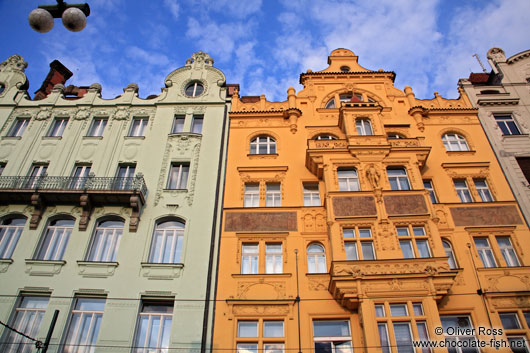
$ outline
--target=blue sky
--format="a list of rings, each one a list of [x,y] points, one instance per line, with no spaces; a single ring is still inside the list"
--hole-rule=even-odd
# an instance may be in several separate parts
[[[215,66],[224,72],[229,83],[240,83],[242,95],[258,95],[264,93],[269,100],[285,100],[287,87],[292,86],[298,91],[302,87],[298,84],[299,74],[309,69],[316,71],[327,68],[327,57],[332,50],[339,47],[349,48],[359,57],[359,63],[369,69],[395,71],[397,75],[395,85],[401,89],[410,84],[418,98],[431,98],[436,90],[445,97],[456,98],[458,79],[482,70],[473,55],[477,53],[488,69],[485,54],[492,47],[502,47],[508,57],[530,48],[530,0],[373,0],[208,0],[86,0],[92,9],[83,32],[69,33],[58,19],[52,31],[42,34],[32,31],[27,22],[28,13],[39,4],[56,4],[54,0],[0,0],[0,21],[4,26],[0,56],[1,61],[16,53],[24,57],[30,66],[25,70],[30,82],[31,96],[39,88],[49,69],[49,63],[57,58],[75,74],[66,84],[87,85],[101,83],[103,98],[112,98],[120,94],[129,83],[138,83],[140,98],[159,93],[165,78],[171,71],[184,65],[193,52],[204,50],[213,57]]]

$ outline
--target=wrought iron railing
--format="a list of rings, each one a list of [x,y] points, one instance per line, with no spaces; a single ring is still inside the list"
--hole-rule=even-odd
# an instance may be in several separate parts
[[[93,191],[97,190],[104,191],[116,191],[120,190],[129,191],[138,191],[145,195],[148,190],[142,175],[138,175],[134,177],[73,177],[45,176],[32,177],[34,176],[0,176],[0,190],[12,189],[17,190],[82,190]]]

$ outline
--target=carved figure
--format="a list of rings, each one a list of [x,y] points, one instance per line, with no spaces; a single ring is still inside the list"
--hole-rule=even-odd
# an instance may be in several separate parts
[[[370,164],[365,174],[373,188],[375,190],[378,186],[379,188],[380,178],[380,174],[373,164]]]

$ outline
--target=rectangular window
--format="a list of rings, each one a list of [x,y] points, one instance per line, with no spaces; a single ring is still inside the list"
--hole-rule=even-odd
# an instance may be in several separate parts
[[[30,171],[27,179],[24,186],[26,188],[37,188],[42,181],[45,176],[46,176],[47,170],[48,165],[44,164],[33,164]]]
[[[105,305],[105,299],[101,298],[76,298],[75,306],[71,314],[70,322],[64,346],[64,352],[90,352],[94,351],[97,340]]]
[[[244,203],[244,207],[259,207],[259,184],[255,183],[247,183],[246,185],[245,183]]]
[[[472,348],[478,346],[474,335],[465,335],[465,333],[476,331],[473,328],[470,318],[467,316],[442,316],[441,314],[440,318],[443,330],[446,340],[454,342],[455,348],[451,350],[451,352],[460,353],[479,353],[478,348]],[[460,333],[460,335],[449,335],[448,332]],[[463,349],[461,347],[463,346],[468,348]]]
[[[94,137],[102,137],[103,135],[104,130],[107,124],[108,120],[109,119],[105,118],[97,117],[99,118],[94,118],[89,130],[87,136]]]
[[[258,274],[259,258],[259,244],[242,244],[241,273],[244,274]]]
[[[332,352],[349,353],[353,352],[352,340],[349,321],[345,320],[313,320],[314,353],[328,353]]]
[[[132,349],[134,353],[142,353],[149,352],[158,353],[167,352],[169,347],[170,335],[173,313],[173,301],[156,302],[146,301],[142,303],[142,309],[139,315],[136,333],[135,346],[139,348]]]
[[[497,242],[502,255],[508,267],[516,267],[521,266],[511,241],[509,237],[498,236],[500,237],[496,237]]]
[[[404,168],[387,168],[387,173],[389,182],[392,190],[410,190],[410,186],[406,171]]]
[[[303,183],[303,188],[304,206],[321,206],[319,187],[318,183]]]
[[[370,119],[364,118],[360,119],[356,119],[356,127],[358,135],[363,136],[369,136],[373,135]]]
[[[265,272],[269,274],[278,273],[283,273],[283,263],[282,248],[282,244],[271,244],[267,243],[265,249],[266,247],[265,254],[265,262],[266,260]]]
[[[488,239],[486,238],[474,238],[475,245],[479,256],[481,260],[484,267],[488,268],[497,267],[497,265],[494,257],[493,252]]]
[[[430,199],[433,204],[438,202],[434,190],[433,185],[431,180],[424,180],[423,183],[424,183],[424,187],[429,193]]]
[[[498,126],[501,130],[503,135],[517,135],[521,134],[521,133],[512,115],[507,114],[505,115],[495,115],[495,120]]]
[[[51,129],[49,131],[48,136],[53,137],[60,137],[62,136],[68,122],[68,118],[57,118],[53,121]]]
[[[284,322],[282,321],[264,321],[263,324],[263,337],[284,337]]]
[[[490,202],[494,201],[485,179],[473,179],[475,186],[476,189],[480,197],[483,202]]]
[[[18,331],[22,332],[31,337],[36,337],[38,333],[49,301],[49,297],[39,296],[23,296],[15,310],[15,314],[10,326]],[[30,353],[34,351],[35,343],[12,331],[4,330],[2,341],[6,345],[0,344],[1,351],[5,353]]]
[[[408,226],[406,227],[397,227],[396,229],[399,240],[400,245],[402,252],[404,258],[426,258],[431,257],[430,247],[429,247],[427,235],[423,226]]]
[[[356,169],[338,169],[337,172],[339,191],[360,191],[360,186],[357,171]]]
[[[121,190],[128,190],[132,188],[136,165],[132,164],[122,164],[118,166],[118,167],[114,188]]]
[[[344,228],[343,231],[344,243],[346,254],[346,260],[352,261],[357,260],[375,260],[375,254],[373,244],[372,236],[370,228]]]
[[[130,131],[129,136],[134,137],[141,137],[145,136],[145,132],[147,125],[148,121],[148,117],[135,117],[133,119]]]
[[[185,117],[184,115],[175,115],[173,124],[172,128],[171,133],[179,133],[183,132],[184,127]]]
[[[191,132],[193,133],[200,134],[202,133],[203,123],[203,116],[201,115],[194,115],[193,118]]]
[[[12,137],[21,137],[23,133],[31,120],[28,118],[16,118],[7,135],[7,136]]]
[[[237,339],[244,342],[237,342],[237,353],[256,353],[260,352],[269,353],[284,353],[284,343],[278,341],[283,341],[284,333],[284,321],[263,321],[259,320],[247,321],[241,321],[237,323]],[[263,347],[260,350],[259,347]]]
[[[170,169],[168,178],[167,189],[187,189],[187,183],[189,172],[189,164],[185,163],[172,163]]]
[[[530,157],[516,157],[517,162],[524,176],[529,184],[530,184]]]
[[[279,183],[266,183],[266,207],[280,207],[281,205],[281,184]]]
[[[91,166],[89,165],[76,165],[72,174],[72,179],[70,182],[70,188],[73,189],[79,190],[84,188],[90,174]]]
[[[467,183],[465,179],[454,179],[454,183],[456,191],[462,203],[469,203],[473,202]]]

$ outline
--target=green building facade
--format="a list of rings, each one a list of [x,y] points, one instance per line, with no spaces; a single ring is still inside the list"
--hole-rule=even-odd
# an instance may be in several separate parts
[[[222,194],[231,85],[226,85],[224,73],[213,67],[213,59],[199,51],[186,61],[186,65],[170,73],[160,95],[140,99],[136,83],[128,85],[121,96],[109,100],[101,98],[101,85],[94,84],[74,94],[62,84],[55,84],[41,100],[29,99],[24,69],[27,65],[22,57],[15,55],[0,64],[0,320],[43,342],[56,309],[59,314],[48,352],[166,352],[168,348],[180,348],[174,351],[208,351],[210,344],[217,255],[219,217]],[[36,352],[34,343],[0,326],[0,352]]]

